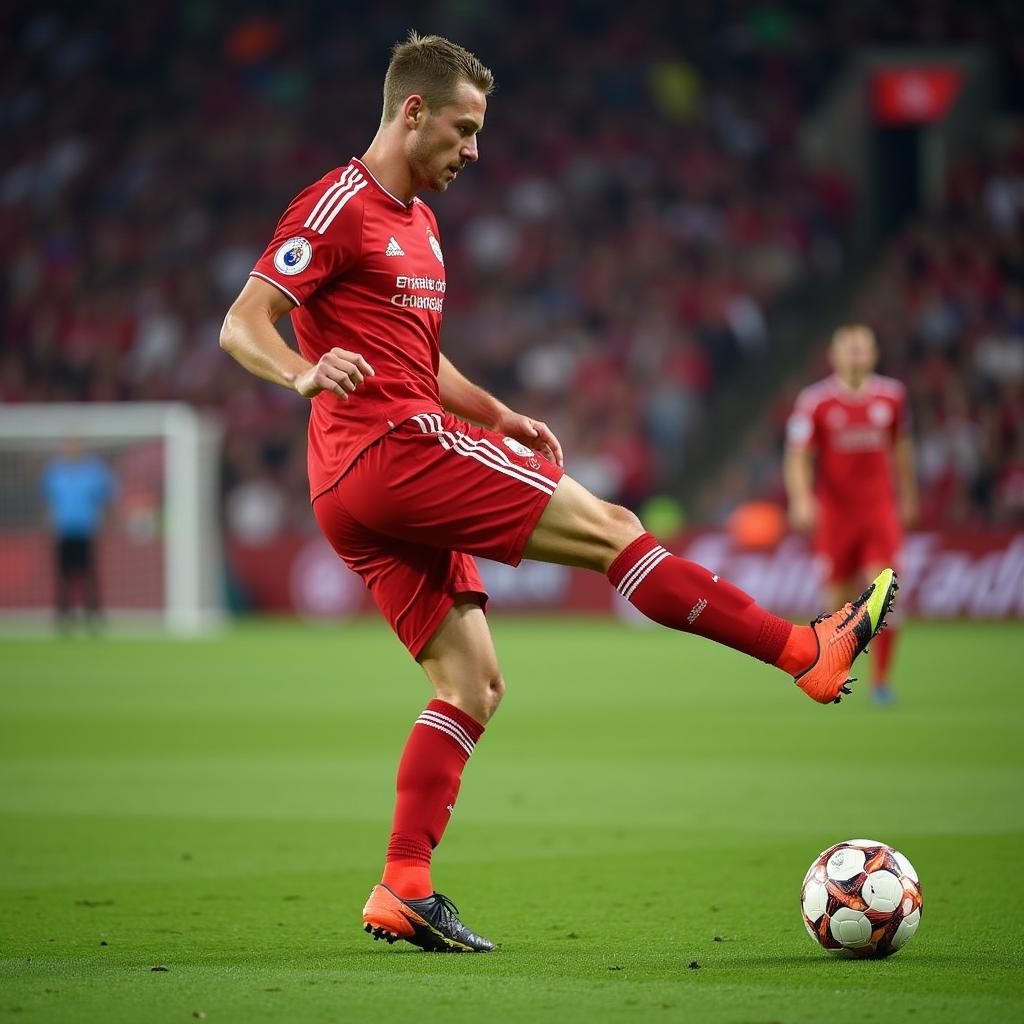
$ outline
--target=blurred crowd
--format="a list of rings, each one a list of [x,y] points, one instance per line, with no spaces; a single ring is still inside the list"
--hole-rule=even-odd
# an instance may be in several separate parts
[[[217,347],[221,320],[293,193],[365,148],[376,127],[389,46],[411,28],[448,34],[477,51],[498,77],[476,166],[444,197],[427,197],[440,221],[449,281],[442,344],[458,367],[506,400],[551,422],[569,454],[569,470],[598,493],[637,505],[671,475],[708,398],[746,361],[766,358],[773,308],[782,295],[838,272],[853,198],[844,179],[800,166],[794,140],[801,116],[818,100],[850,42],[998,38],[1004,4],[964,13],[955,3],[833,5],[734,2],[628,6],[570,2],[390,4],[384,8],[318,3],[254,11],[206,0],[156,0],[130,13],[108,1],[58,13],[15,2],[0,17],[6,55],[0,74],[5,145],[0,161],[0,229],[8,270],[0,299],[0,402],[180,399],[216,410],[226,423],[225,506],[230,529],[254,539],[312,521],[305,508],[305,402],[244,374]],[[989,507],[1011,484],[983,481],[993,431],[1014,432],[1018,462],[1022,443],[1005,374],[1021,317],[1020,277],[999,266],[1019,225],[1019,196],[993,172],[982,201],[966,185],[951,206],[953,228],[924,222],[893,242],[866,299],[895,373],[923,370],[913,389],[923,432],[922,471],[935,481],[971,476],[958,502]],[[1023,58],[1008,42],[1001,67],[1020,68]],[[959,270],[964,258],[977,268],[977,280]],[[1017,103],[1011,73],[1005,95]]]
[[[922,499],[921,526],[1024,525],[1024,135],[993,161],[974,156],[951,174],[944,208],[933,215],[916,219],[888,241],[856,302],[853,317],[871,325],[880,343],[880,370],[907,384],[916,446],[916,464]],[[770,412],[768,429],[761,423],[749,435],[735,469],[718,483],[716,514],[721,519],[743,499],[758,496],[784,500],[779,461],[785,422],[797,389],[829,371],[823,357],[811,373],[794,380]]]

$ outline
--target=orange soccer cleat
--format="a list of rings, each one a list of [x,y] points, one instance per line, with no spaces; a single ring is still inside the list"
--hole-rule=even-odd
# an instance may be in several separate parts
[[[386,885],[378,884],[372,890],[363,910],[362,917],[364,930],[372,935],[375,940],[382,939],[391,944],[399,939],[403,939],[427,951],[452,952],[493,952],[494,943],[474,933],[460,922],[457,909],[448,898],[438,893],[422,899],[401,899]]]
[[[855,602],[847,604],[833,614],[820,616],[811,623],[818,643],[818,655],[811,665],[793,678],[797,685],[814,700],[824,704],[841,702],[841,693],[850,693],[849,684],[856,681],[849,676],[854,660],[866,649],[869,642],[885,625],[886,617],[891,610],[898,585],[897,577],[892,569],[886,568]]]

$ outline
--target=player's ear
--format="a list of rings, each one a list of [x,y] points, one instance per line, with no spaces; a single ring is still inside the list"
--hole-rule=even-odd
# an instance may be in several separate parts
[[[424,123],[428,113],[428,109],[425,101],[420,94],[412,94],[405,99],[402,108],[402,116],[406,127],[411,130],[416,130]]]

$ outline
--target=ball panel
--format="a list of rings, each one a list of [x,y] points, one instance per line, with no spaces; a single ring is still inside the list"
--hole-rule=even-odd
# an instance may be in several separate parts
[[[908,877],[915,883],[919,883],[919,877],[911,862],[899,851],[893,849],[892,854],[898,865],[899,865],[900,873]]]
[[[817,927],[816,934],[817,939],[820,945],[827,950],[832,951],[839,951],[844,948],[840,942],[833,936],[830,925],[830,917],[826,914],[820,920]]]
[[[864,871],[869,874],[876,871],[883,870],[892,865],[892,861],[889,847],[881,846],[874,850],[866,851],[867,854],[865,864]]]
[[[845,947],[853,949],[867,945],[871,940],[872,930],[871,923],[863,912],[844,907],[838,910],[830,917],[829,925],[832,936]]]
[[[888,915],[892,913],[899,907],[901,900],[904,896],[904,888],[899,878],[888,870],[877,870],[867,875],[861,890],[863,898],[869,910]]]
[[[842,907],[860,911],[868,910],[866,903],[860,894],[861,887],[864,876],[859,874],[849,882],[835,882],[831,881],[826,884],[829,897],[828,909],[831,914]]]
[[[840,846],[829,857],[826,863],[826,872],[829,880],[842,881],[849,880],[863,871],[866,859],[864,851],[856,847]]]
[[[828,893],[825,886],[816,880],[811,879],[804,887],[802,906],[805,918],[812,923],[817,921],[826,911],[828,899]]]
[[[895,951],[901,948],[912,938],[919,926],[921,918],[921,913],[920,909],[916,909],[910,914],[903,918],[890,941],[891,949]]]

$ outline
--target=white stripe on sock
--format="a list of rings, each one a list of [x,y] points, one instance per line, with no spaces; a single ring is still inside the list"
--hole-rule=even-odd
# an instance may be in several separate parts
[[[665,549],[659,545],[653,548],[640,558],[623,576],[617,588],[621,594],[625,595],[625,591],[628,589],[636,575],[640,573],[657,554]]]
[[[472,754],[474,748],[469,745],[452,729],[446,724],[421,717],[417,720],[417,724],[433,728],[447,735],[459,746],[466,752],[467,756]],[[446,722],[450,720],[443,720]]]
[[[630,599],[637,588],[655,567],[665,559],[670,557],[670,553],[662,548],[657,558],[650,562],[634,581],[623,595],[626,599]]]

